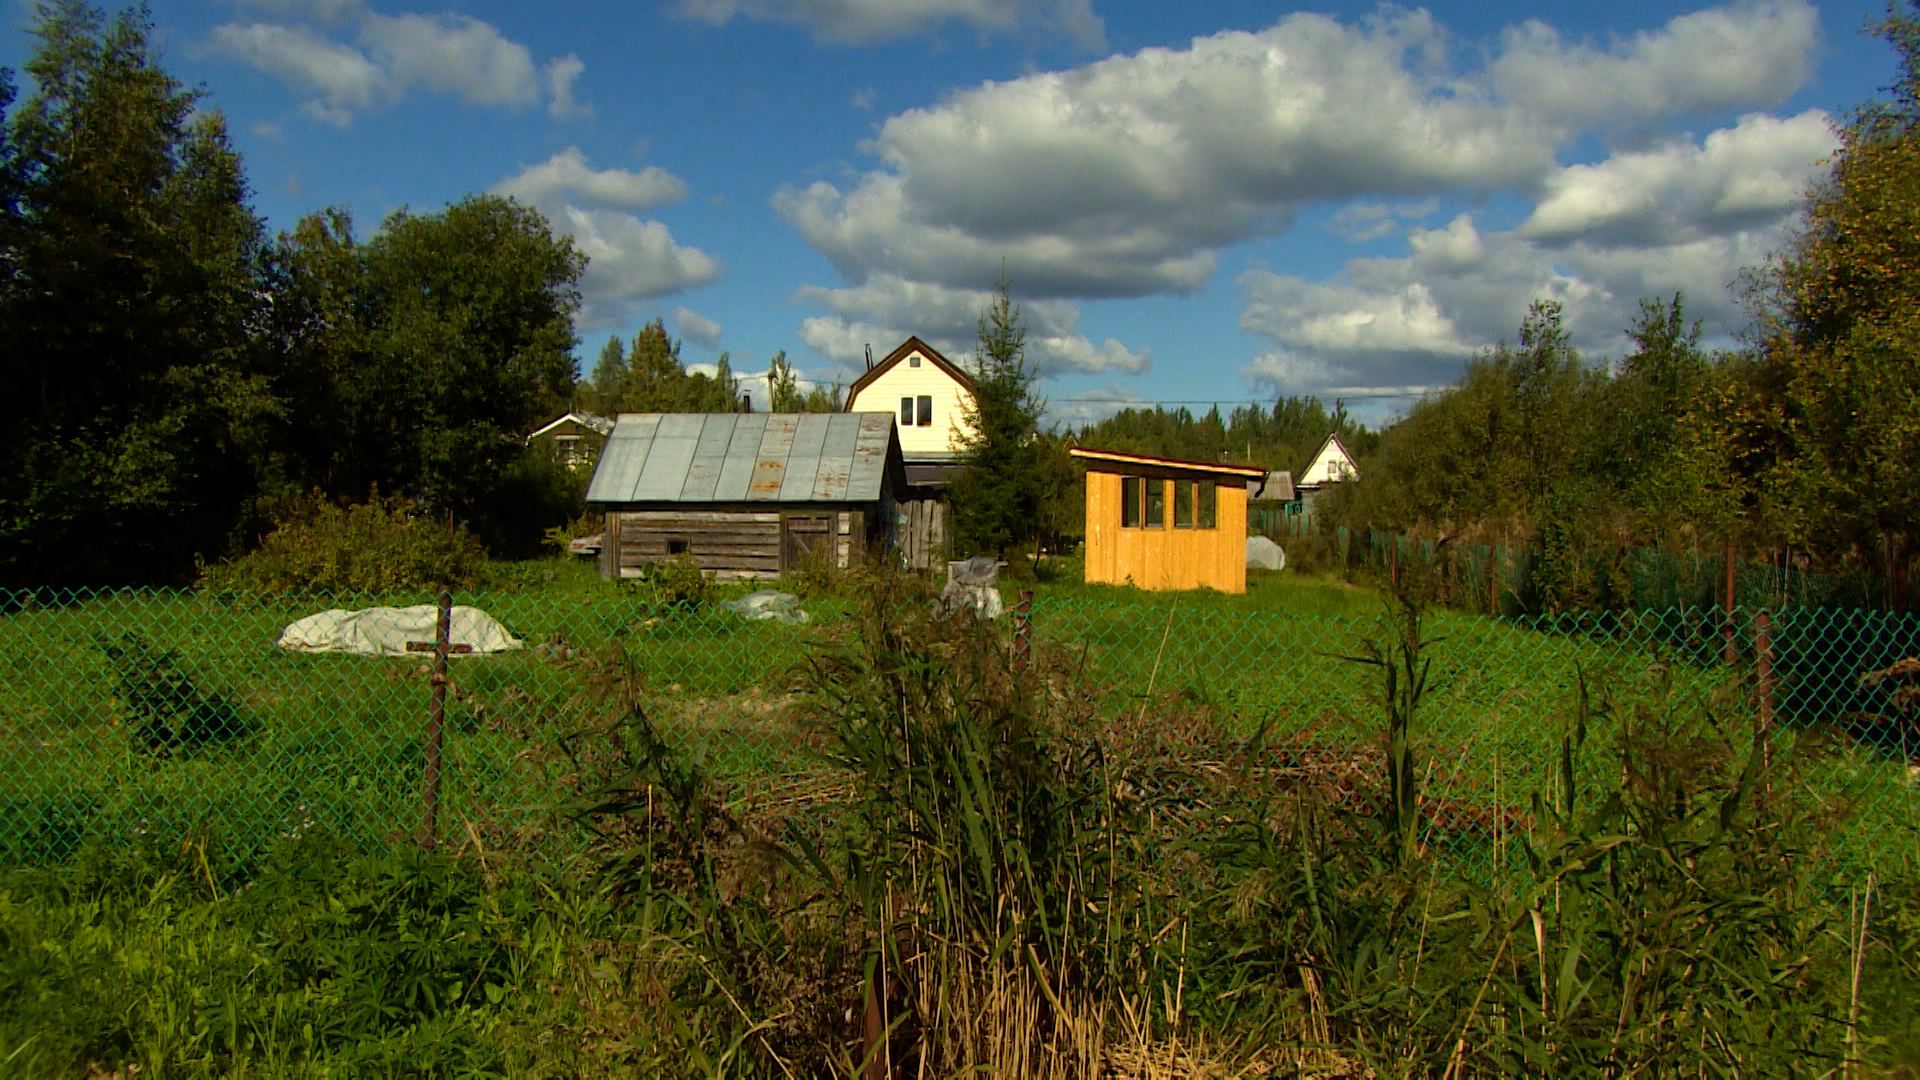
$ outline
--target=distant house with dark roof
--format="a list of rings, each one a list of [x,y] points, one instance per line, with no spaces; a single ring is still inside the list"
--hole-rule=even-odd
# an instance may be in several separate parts
[[[1249,501],[1265,501],[1292,502],[1298,497],[1291,471],[1268,471],[1263,478],[1250,481],[1247,488],[1247,497]]]
[[[588,487],[587,503],[608,517],[600,564],[603,576],[637,576],[644,565],[685,555],[720,580],[776,578],[807,558],[820,557],[842,568],[856,560],[869,542],[893,540],[896,501],[906,484],[900,446],[891,413],[776,414],[716,413],[712,414],[622,414],[611,432]]]

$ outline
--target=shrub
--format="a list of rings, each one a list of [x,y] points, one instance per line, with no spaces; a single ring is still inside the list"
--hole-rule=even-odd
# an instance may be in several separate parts
[[[482,545],[459,524],[450,527],[414,514],[397,498],[380,499],[377,494],[370,502],[343,507],[314,498],[301,505],[249,555],[211,567],[201,567],[201,587],[221,591],[277,591],[302,590],[383,592],[409,590],[472,580],[483,556]]]

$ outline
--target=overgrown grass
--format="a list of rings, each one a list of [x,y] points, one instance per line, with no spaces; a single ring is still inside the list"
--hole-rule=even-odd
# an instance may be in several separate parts
[[[31,1076],[142,1070],[148,1075],[856,1075],[876,1060],[892,1075],[1148,1076],[1263,1075],[1433,1076],[1809,1075],[1891,1068],[1915,1058],[1913,865],[1894,856],[1836,878],[1831,843],[1852,815],[1815,777],[1841,759],[1816,739],[1757,744],[1742,735],[1738,702],[1660,662],[1577,669],[1569,686],[1503,705],[1551,754],[1504,770],[1505,872],[1488,877],[1448,836],[1444,720],[1461,687],[1449,650],[1489,645],[1411,608],[1345,643],[1357,695],[1325,721],[1352,736],[1335,758],[1235,728],[1220,706],[1179,694],[1128,697],[1047,636],[1016,652],[1008,628],[938,611],[923,583],[886,575],[865,583],[869,602],[810,643],[790,696],[762,694],[732,722],[778,713],[818,753],[812,771],[782,787],[724,774],[681,749],[684,703],[648,676],[645,638],[615,638],[575,663],[575,709],[513,735],[584,833],[567,845],[460,821],[442,852],[338,849],[311,830],[244,859],[201,834],[86,849],[64,867],[0,877],[0,1061]],[[1597,644],[1566,636],[1570,661]]]
[[[1175,606],[1222,611],[1344,617],[1377,617],[1388,609],[1378,590],[1348,582],[1333,574],[1302,575],[1291,571],[1248,570],[1246,593],[1236,595],[1210,590],[1152,591],[1124,585],[1086,584],[1082,559],[1054,557],[1042,562],[1031,587],[1038,599],[1149,607]],[[1010,595],[1023,584],[1008,582],[1002,590]]]

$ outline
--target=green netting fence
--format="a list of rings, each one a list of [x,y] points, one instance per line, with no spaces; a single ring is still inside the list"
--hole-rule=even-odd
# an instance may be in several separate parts
[[[1598,610],[1664,610],[1694,606],[1723,607],[1727,590],[1727,560],[1723,551],[1672,552],[1653,548],[1589,546],[1560,564],[1545,558],[1540,548],[1458,542],[1442,544],[1433,539],[1329,525],[1309,515],[1290,514],[1280,506],[1250,506],[1249,530],[1278,540],[1295,560],[1303,556],[1345,570],[1365,570],[1384,579],[1417,570],[1434,582],[1442,603],[1450,609],[1472,613],[1510,615],[1570,607]],[[1799,564],[1806,561],[1783,549],[1754,558],[1750,552],[1735,554],[1733,591],[1736,605],[1752,607],[1886,608],[1892,596],[1887,578],[1870,574],[1817,572]]]
[[[320,612],[432,605],[433,596],[214,595],[187,591],[0,592],[0,864],[59,863],[88,842],[183,835],[208,827],[242,848],[316,829],[374,844],[419,833],[433,683],[431,646],[432,623],[387,627],[392,656],[282,647],[288,626]],[[1920,620],[1878,611],[1692,609],[1529,618],[1434,614],[1431,688],[1414,731],[1426,776],[1427,815],[1434,835],[1485,866],[1498,866],[1504,838],[1551,772],[1579,680],[1611,706],[1588,739],[1597,748],[1632,711],[1706,705],[1730,741],[1813,728],[1837,733],[1837,751],[1817,757],[1801,777],[1819,797],[1851,808],[1839,847],[1850,861],[1873,863],[1913,852],[1920,809]],[[537,752],[542,742],[595,716],[593,654],[618,639],[644,673],[657,721],[712,771],[739,777],[782,777],[823,768],[817,748],[786,706],[787,687],[816,634],[844,615],[848,601],[810,601],[804,626],[717,608],[668,608],[612,588],[592,595],[454,594],[452,603],[491,615],[519,645],[505,651],[448,657],[438,815],[445,833],[479,823],[523,827],[554,806],[563,764]],[[1378,770],[1380,737],[1377,675],[1343,657],[1382,631],[1378,620],[1238,611],[1199,605],[1111,605],[1042,596],[1031,608],[1029,639],[1101,689],[1109,708],[1153,713],[1177,700],[1207,706],[1233,730],[1318,768]],[[1598,751],[1581,764],[1599,779],[1611,762]]]

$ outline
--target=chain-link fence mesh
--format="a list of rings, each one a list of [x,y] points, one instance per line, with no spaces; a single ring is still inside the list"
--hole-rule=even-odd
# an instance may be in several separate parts
[[[1347,570],[1364,569],[1385,579],[1416,570],[1435,582],[1441,602],[1452,610],[1510,615],[1559,608],[1664,610],[1673,608],[1724,606],[1727,586],[1727,558],[1723,552],[1674,552],[1640,547],[1589,547],[1556,555],[1540,548],[1439,541],[1331,525],[1311,516],[1287,513],[1281,506],[1249,507],[1249,529],[1283,542],[1290,558]],[[1758,560],[1735,553],[1733,592],[1738,607],[1880,608],[1887,606],[1892,594],[1884,575],[1812,571],[1788,549]]]
[[[322,612],[432,605],[433,596],[229,596],[163,591],[0,593],[0,864],[61,862],[86,843],[216,829],[230,845],[250,846],[315,829],[369,843],[415,835],[421,827],[434,645],[431,606],[401,615],[361,615],[358,628],[390,648],[389,656],[285,647],[287,627]],[[1795,780],[1850,811],[1839,845],[1852,862],[1911,852],[1920,811],[1920,620],[1871,611],[1694,609],[1504,620],[1442,613],[1426,619],[1433,669],[1415,726],[1431,834],[1480,866],[1497,868],[1533,794],[1548,784],[1579,687],[1593,705],[1580,773],[1604,782],[1615,737],[1670,716],[1703,717],[1738,751],[1758,732],[1833,731],[1837,750],[1812,758]],[[619,640],[644,676],[657,722],[715,773],[767,778],[820,767],[816,748],[797,724],[786,692],[815,632],[844,615],[846,601],[809,601],[804,626],[710,606],[672,608],[612,589],[591,595],[454,594],[453,603],[497,619],[516,647],[448,657],[439,810],[442,831],[528,823],[557,801],[564,764],[539,749],[605,712],[594,690],[606,645]],[[1257,613],[1202,606],[1109,605],[1043,596],[1031,607],[1031,640],[1059,665],[1101,690],[1110,710],[1206,709],[1239,736],[1259,736],[1269,751],[1324,768],[1378,771],[1381,740],[1378,671],[1346,659],[1384,632],[1379,619]]]

